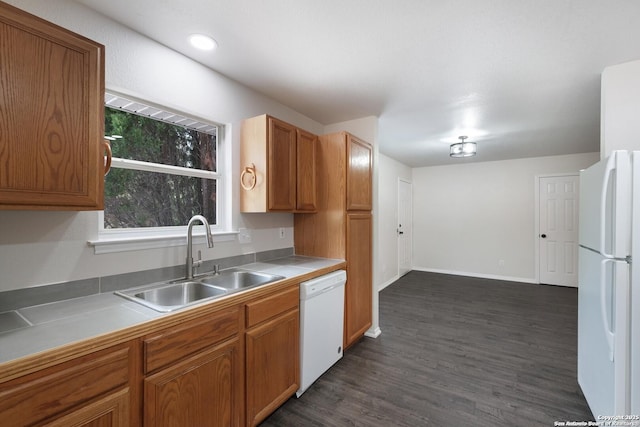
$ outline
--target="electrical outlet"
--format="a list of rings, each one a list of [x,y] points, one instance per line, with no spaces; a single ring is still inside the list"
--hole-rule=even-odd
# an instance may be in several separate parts
[[[281,239],[285,238],[285,228],[281,227],[279,230],[279,236]]]
[[[498,265],[501,267],[503,267],[505,264],[505,260],[501,259],[498,261]]]

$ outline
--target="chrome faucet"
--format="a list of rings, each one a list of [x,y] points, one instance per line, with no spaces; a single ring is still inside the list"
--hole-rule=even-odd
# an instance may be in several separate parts
[[[193,249],[192,236],[192,231],[194,223],[197,221],[201,222],[205,227],[205,229],[208,247],[211,248],[214,246],[213,241],[213,237],[211,232],[209,223],[205,217],[201,215],[194,215],[190,220],[188,224],[187,237],[187,245],[186,268],[186,279],[193,279],[193,268],[201,265],[203,263],[199,255],[199,260],[194,263],[192,253]]]

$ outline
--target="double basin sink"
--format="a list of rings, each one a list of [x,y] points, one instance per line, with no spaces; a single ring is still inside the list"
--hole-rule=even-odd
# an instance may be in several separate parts
[[[275,275],[238,269],[229,269],[213,274],[205,275],[194,278],[142,287],[129,290],[115,292],[115,294],[160,312],[170,312],[198,303],[280,280],[286,277]]]

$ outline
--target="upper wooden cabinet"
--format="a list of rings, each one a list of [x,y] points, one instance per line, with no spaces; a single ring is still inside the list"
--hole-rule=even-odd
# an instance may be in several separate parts
[[[241,195],[240,204],[241,212],[313,212],[316,208],[316,175],[315,156],[316,136],[287,123],[267,115],[263,115],[243,121],[241,129]]]
[[[347,159],[346,180],[347,184],[346,199],[346,209],[350,211],[368,211],[372,209],[372,147],[367,143],[350,134],[346,134]]]
[[[104,174],[103,146],[104,130],[104,46],[4,3],[0,2],[0,118],[0,209],[21,209],[86,210],[103,208]]]
[[[318,137],[311,133],[299,129],[297,130],[296,153],[296,165],[297,169],[296,176],[296,212],[312,212],[316,211],[317,207],[316,160],[317,162],[316,152],[316,148],[318,141]]]

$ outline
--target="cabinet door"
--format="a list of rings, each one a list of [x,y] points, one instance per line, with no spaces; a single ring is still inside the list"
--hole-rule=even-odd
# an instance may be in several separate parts
[[[258,424],[291,396],[299,388],[299,310],[296,309],[252,329],[246,331],[246,374],[247,396],[247,424],[254,426]]]
[[[345,338],[344,347],[346,348],[362,336],[372,323],[372,216],[368,214],[347,214],[347,280],[345,292]]]
[[[149,377],[144,380],[144,426],[239,426],[241,422],[242,378],[238,340],[236,339],[201,353]]]
[[[41,425],[59,418],[63,414],[73,413],[116,390],[126,389],[130,384],[131,371],[132,345],[128,343],[77,358],[72,360],[16,379],[0,385],[0,425],[7,427],[31,425]]]
[[[281,211],[294,211],[296,204],[296,128],[293,126],[281,121],[270,117],[268,123],[268,210]]]
[[[52,422],[45,424],[48,427],[124,427],[129,425],[129,388],[113,393],[102,399],[94,403],[85,406],[71,413]]]
[[[71,209],[78,210],[103,208],[104,167],[101,149],[104,136],[104,49],[101,45],[27,13],[0,2],[0,83],[0,130],[0,209]]]
[[[347,181],[346,210],[363,210],[368,211],[372,209],[372,149],[369,144],[351,135],[347,134]]]
[[[317,136],[305,131],[297,130],[297,179],[296,210],[302,212],[314,212],[317,208],[317,188],[316,181],[317,177],[316,173],[317,163],[316,148],[318,140]]]

